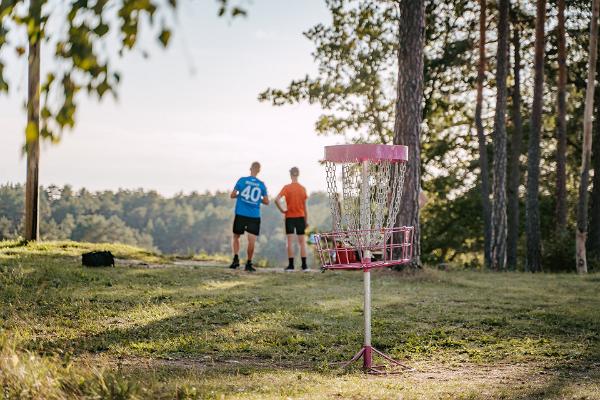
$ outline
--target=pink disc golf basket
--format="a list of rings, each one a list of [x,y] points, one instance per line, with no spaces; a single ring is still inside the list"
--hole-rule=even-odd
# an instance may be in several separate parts
[[[403,185],[408,157],[408,147],[399,145],[357,144],[348,145],[326,146],[324,163],[326,168],[327,188],[331,207],[333,232],[315,234],[316,248],[323,270],[363,270],[364,285],[364,344],[358,353],[348,362],[346,366],[362,358],[365,372],[376,374],[394,373],[410,368],[371,346],[371,300],[370,269],[388,267],[408,263],[412,257],[413,227],[395,227],[402,197]],[[379,355],[384,361],[384,365],[373,365],[373,355]]]

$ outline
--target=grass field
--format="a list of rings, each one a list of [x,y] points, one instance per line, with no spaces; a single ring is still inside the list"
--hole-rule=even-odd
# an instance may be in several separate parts
[[[334,366],[359,350],[362,340],[362,273],[346,272],[282,273],[264,268],[253,274],[230,270],[218,262],[164,258],[128,246],[79,244],[68,242],[26,245],[0,241],[0,398],[103,398],[122,399],[247,398],[362,399],[549,398],[600,399],[600,275],[591,276],[509,273],[421,271],[415,273],[373,272],[373,345],[412,366],[415,371],[389,376],[364,376],[357,365],[347,371]],[[119,257],[118,268],[81,268],[79,254],[90,249],[109,249]]]

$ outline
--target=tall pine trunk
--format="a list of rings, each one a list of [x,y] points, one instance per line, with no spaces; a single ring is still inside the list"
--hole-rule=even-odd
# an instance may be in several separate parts
[[[507,216],[506,211],[507,207],[506,186],[507,146],[506,124],[505,119],[507,104],[507,87],[506,83],[508,68],[508,41],[509,13],[509,0],[499,0],[498,5],[499,11],[496,80],[497,90],[493,140],[494,146],[493,169],[492,242],[492,269],[501,270],[506,269],[507,239]]]
[[[403,200],[400,208],[399,225],[414,226],[414,248],[412,266],[421,267],[420,256],[421,252],[420,241],[419,213],[420,171],[420,140],[422,117],[424,58],[425,8],[425,0],[400,0],[398,76],[397,99],[394,132],[394,144],[402,144],[409,147],[409,159],[405,177],[405,184]]]
[[[491,266],[491,239],[492,235],[491,224],[490,190],[488,158],[486,138],[483,125],[482,118],[483,86],[484,86],[486,59],[485,51],[486,35],[486,0],[480,0],[479,35],[479,55],[477,79],[477,91],[475,115],[475,120],[479,149],[479,162],[481,178],[481,196],[484,226],[484,260],[487,267]]]
[[[592,17],[590,25],[589,60],[585,103],[584,112],[584,129],[582,153],[582,160],[577,213],[576,252],[576,268],[578,273],[587,273],[586,243],[587,235],[588,213],[588,197],[589,171],[591,159],[592,137],[592,120],[596,71],[598,31],[598,20],[600,0],[593,0],[592,11]]]
[[[540,153],[541,119],[542,115],[544,75],[543,71],[544,63],[544,47],[545,43],[544,28],[546,9],[546,0],[537,0],[535,45],[533,101],[532,105],[528,153],[527,193],[526,212],[527,258],[526,269],[532,272],[541,271],[541,245],[539,197]]]
[[[25,204],[25,240],[34,241],[39,239],[39,163],[40,151],[39,134],[40,72],[41,22],[41,0],[31,0],[29,8],[33,22],[33,29],[29,31],[28,58],[28,89],[27,112],[26,142],[27,166]]]
[[[566,166],[567,135],[566,137],[566,85],[567,81],[566,60],[565,14],[565,0],[558,0],[558,69],[557,102],[557,144],[556,157],[557,165],[556,188],[556,225],[559,235],[563,236],[566,232],[567,215]]]
[[[508,268],[513,269],[517,267],[517,250],[519,234],[519,193],[520,177],[521,173],[520,168],[520,157],[522,149],[522,131],[520,81],[521,64],[520,34],[518,26],[517,12],[513,12],[512,16],[513,34],[512,38],[513,48],[513,56],[514,60],[513,69],[514,84],[512,92],[512,108],[511,116],[513,127],[513,132],[510,145],[510,154],[508,170],[508,185],[507,189],[508,203],[507,209],[508,227],[507,250],[507,264]]]
[[[589,234],[586,246],[589,255],[597,261],[600,261],[600,88],[595,87],[595,97],[594,101],[595,107],[595,115],[593,132],[592,159],[591,161],[594,172],[593,181],[593,186],[591,198]],[[598,61],[597,66],[598,69]]]

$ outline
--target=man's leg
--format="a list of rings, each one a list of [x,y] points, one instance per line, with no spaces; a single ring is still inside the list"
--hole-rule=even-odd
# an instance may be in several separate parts
[[[294,249],[293,245],[294,239],[295,234],[288,234],[286,235],[287,239],[287,250],[288,258],[293,258],[294,256]]]
[[[239,254],[240,244],[240,235],[238,234],[233,234],[232,247],[232,248],[234,255],[238,255]]]
[[[247,257],[249,261],[251,261],[253,257],[255,246],[255,244],[257,236],[253,234],[249,233],[248,234],[248,240]]]
[[[307,255],[306,242],[306,238],[304,234],[298,234],[297,237],[298,244],[300,248],[301,257],[302,263],[302,269],[306,270],[307,268],[307,261],[306,263]]]
[[[248,271],[255,271],[255,270],[252,266],[252,258],[254,253],[256,238],[257,240],[257,236],[253,234],[249,233],[248,234],[248,241],[247,256],[247,260],[245,269]]]
[[[294,269],[294,237],[295,235],[293,233],[291,234],[288,233],[287,235],[286,233],[287,245],[288,265],[286,269],[284,270],[289,271],[295,270]]]
[[[232,244],[232,250],[234,255],[232,263],[229,267],[233,269],[239,267],[239,256],[240,240],[240,236],[241,235],[233,233]]]

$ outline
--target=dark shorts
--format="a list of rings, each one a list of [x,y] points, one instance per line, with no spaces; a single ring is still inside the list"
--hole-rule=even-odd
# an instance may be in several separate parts
[[[261,220],[260,218],[256,218],[239,215],[236,214],[234,219],[233,228],[233,233],[236,234],[242,235],[246,232],[253,234],[258,236],[260,231],[260,224]]]
[[[304,217],[297,217],[293,218],[285,218],[285,226],[286,234],[292,234],[303,235],[305,232],[306,226]]]

